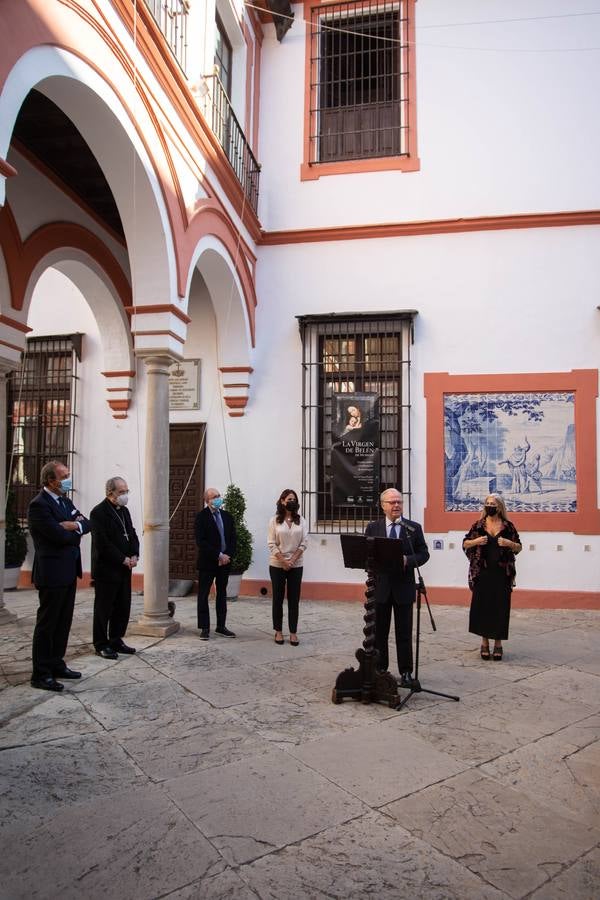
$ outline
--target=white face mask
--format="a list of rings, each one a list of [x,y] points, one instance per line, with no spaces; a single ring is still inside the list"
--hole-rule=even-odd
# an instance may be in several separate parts
[[[121,507],[123,507],[127,506],[129,496],[127,492],[116,497],[116,504]]]

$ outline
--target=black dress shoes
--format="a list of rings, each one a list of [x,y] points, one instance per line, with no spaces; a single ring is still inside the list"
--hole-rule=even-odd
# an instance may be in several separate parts
[[[57,692],[64,691],[64,686],[57,681],[51,676],[47,676],[40,678],[32,678],[30,683],[32,687],[39,689]]]
[[[101,649],[96,649],[96,654],[106,659],[118,659],[118,655],[116,651],[109,647],[105,647]]]
[[[400,676],[400,686],[408,689],[412,689],[413,685],[413,680],[411,672],[403,672]]]
[[[65,680],[70,680],[81,679],[82,673],[71,669],[66,666],[63,670],[54,674],[54,679]]]
[[[236,636],[234,632],[224,627],[221,628],[217,627],[216,629],[215,627],[215,632],[223,636],[234,638]]]
[[[200,632],[200,639],[203,640],[209,640],[209,633],[208,629],[202,629]]]
[[[117,643],[112,645],[111,649],[115,650],[119,654],[136,654],[136,649],[127,645],[121,640]]]

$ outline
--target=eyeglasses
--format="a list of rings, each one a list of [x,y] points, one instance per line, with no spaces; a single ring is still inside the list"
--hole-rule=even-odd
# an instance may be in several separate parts
[[[382,503],[389,505],[402,505],[403,501],[401,500],[391,500],[389,501],[382,501]]]

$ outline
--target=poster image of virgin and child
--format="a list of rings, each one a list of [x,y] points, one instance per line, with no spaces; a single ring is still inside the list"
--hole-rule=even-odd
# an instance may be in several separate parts
[[[487,493],[497,492],[501,494],[509,511],[526,512],[577,512],[575,433],[575,396],[568,392],[444,394],[445,458],[445,507],[447,511],[478,510]]]
[[[379,397],[377,393],[356,392],[352,393],[337,393],[333,395],[332,419],[331,476],[332,501],[334,505],[355,506],[376,504],[379,491],[380,449],[379,442]]]

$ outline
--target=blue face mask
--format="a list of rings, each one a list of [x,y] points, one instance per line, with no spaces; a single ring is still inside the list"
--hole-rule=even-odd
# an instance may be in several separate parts
[[[221,497],[216,497],[211,501],[212,505],[215,509],[218,509],[222,507],[223,502],[223,498]]]
[[[73,486],[72,477],[61,479],[60,484],[61,490],[65,493],[71,491]]]

